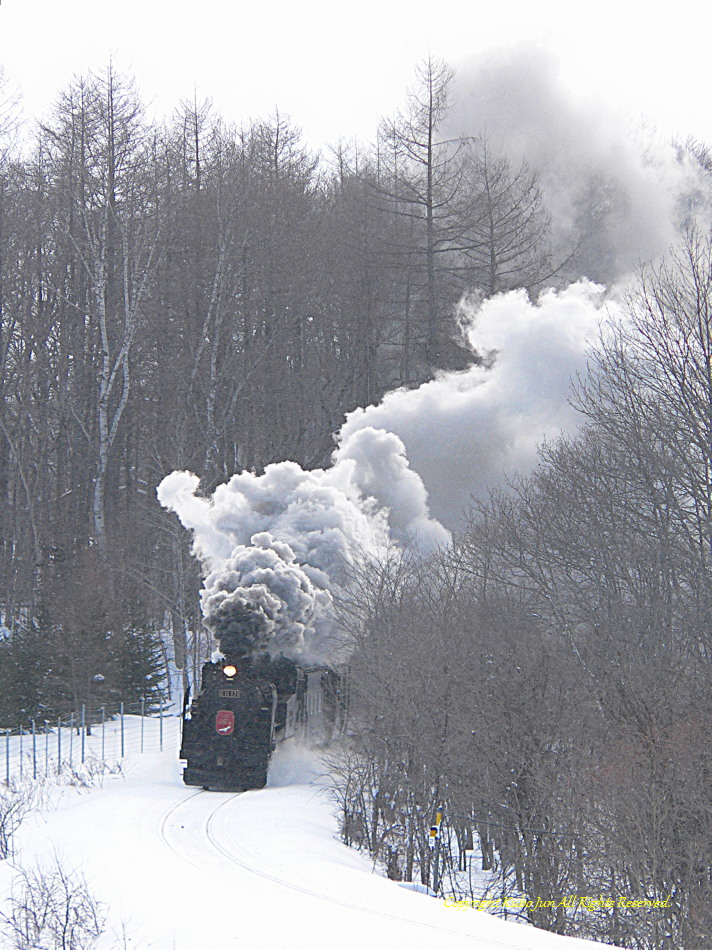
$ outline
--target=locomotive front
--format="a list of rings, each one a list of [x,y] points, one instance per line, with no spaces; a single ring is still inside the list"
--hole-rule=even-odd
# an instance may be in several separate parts
[[[207,662],[203,667],[201,691],[188,709],[184,710],[180,758],[187,761],[183,777],[185,784],[221,791],[238,791],[264,787],[271,754],[274,746],[275,715],[277,704],[277,693],[272,683],[252,670],[248,661],[243,658],[235,661],[226,659],[218,663]]]

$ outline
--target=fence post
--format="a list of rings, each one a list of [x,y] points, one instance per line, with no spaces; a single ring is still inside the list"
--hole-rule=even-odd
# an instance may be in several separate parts
[[[81,763],[84,764],[85,760],[85,737],[86,715],[86,707],[82,703],[81,712]]]
[[[57,773],[59,774],[61,770],[61,730],[62,722],[61,717],[58,717],[57,724]]]
[[[120,724],[121,746],[121,758],[123,759],[125,756],[125,744],[124,721],[124,705],[123,700],[120,704]]]
[[[36,744],[36,724],[34,719],[31,720],[32,728],[32,748],[33,770],[33,779],[37,779],[37,767]]]
[[[8,728],[6,731],[6,747],[5,751],[6,763],[6,783],[9,787],[10,783],[10,731]]]
[[[162,753],[163,749],[163,732],[164,728],[163,717],[163,706],[162,695],[160,699],[159,726],[159,749]]]
[[[23,728],[24,727],[20,726],[20,740],[19,744],[20,762],[20,780],[22,780],[23,774]]]
[[[49,774],[49,731],[48,726],[49,724],[47,720],[44,721],[45,731],[45,778],[47,778]]]
[[[101,721],[102,728],[101,751],[101,758],[103,763],[105,760],[105,707],[101,706],[102,718],[102,723]]]
[[[140,744],[140,752],[143,753],[144,751],[144,722],[145,704],[145,700],[143,697],[141,700],[141,721]]]
[[[74,711],[70,715],[70,738],[69,761],[70,769],[74,768],[73,767],[73,748],[74,726]]]

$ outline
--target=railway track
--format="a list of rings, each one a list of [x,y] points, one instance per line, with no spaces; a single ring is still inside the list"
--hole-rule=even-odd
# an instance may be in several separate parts
[[[417,920],[411,917],[374,908],[306,886],[261,866],[255,855],[245,851],[236,840],[234,823],[239,814],[235,815],[236,802],[244,796],[269,795],[271,790],[226,794],[201,790],[187,795],[169,809],[160,820],[159,834],[165,845],[184,862],[199,871],[206,871],[226,862],[246,872],[295,893],[345,909],[421,930],[467,941],[478,950],[494,950],[498,948],[517,950],[517,944],[489,937],[476,937],[461,930]],[[521,944],[522,950],[529,950],[531,942]]]

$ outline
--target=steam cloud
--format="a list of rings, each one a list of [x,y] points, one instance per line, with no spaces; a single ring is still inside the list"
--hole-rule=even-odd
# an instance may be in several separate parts
[[[304,645],[304,634],[314,624],[317,608],[328,606],[331,598],[329,592],[316,586],[305,571],[296,562],[296,556],[288,544],[275,540],[269,532],[261,532],[252,536],[250,546],[238,545],[225,563],[206,578],[203,594],[203,611],[213,632],[219,638],[222,650],[227,654],[244,653],[257,653],[268,650],[276,631],[280,632],[280,646],[299,653]]]
[[[636,127],[599,103],[576,101],[559,78],[557,66],[550,53],[519,47],[458,64],[453,92],[453,107],[443,130],[444,139],[461,135],[487,136],[494,150],[506,155],[515,167],[524,159],[539,176],[545,204],[551,215],[554,241],[562,248],[561,259],[580,241],[580,251],[568,273],[593,279],[611,286],[624,280],[641,262],[655,260],[668,251],[682,225],[691,214],[709,225],[708,186],[701,168],[687,153],[659,140],[651,127]]]
[[[209,499],[198,497],[199,478],[187,472],[173,472],[160,483],[157,496],[162,505],[176,512],[184,526],[194,532],[194,550],[208,573],[200,598],[205,621],[220,642],[222,651],[249,653],[268,652],[312,662],[326,661],[337,649],[329,610],[332,591],[338,587],[356,556],[375,552],[393,541],[415,540],[426,552],[449,540],[448,531],[428,516],[426,491],[419,476],[410,469],[401,440],[394,434],[365,427],[339,445],[330,469],[305,471],[293,461],[269,465],[261,476],[246,471],[234,476]]]
[[[571,377],[585,370],[587,345],[596,338],[606,304],[604,288],[583,279],[558,292],[549,289],[534,303],[521,291],[500,295],[480,305],[461,305],[462,327],[473,351],[487,359],[460,373],[444,373],[414,390],[391,391],[379,404],[351,412],[337,436],[337,445],[329,469],[305,471],[292,461],[270,465],[261,476],[244,471],[216,489],[211,499],[199,496],[199,478],[187,472],[172,472],[158,487],[158,497],[194,535],[194,550],[207,574],[201,597],[205,620],[225,650],[249,653],[270,652],[309,662],[329,662],[338,646],[330,614],[331,599],[356,556],[412,539],[426,552],[448,542],[472,497],[481,497],[516,473],[527,474],[535,464],[540,441],[577,428],[579,420],[567,401]],[[543,53],[520,48],[457,68],[453,108],[442,137],[483,136],[515,165],[524,160],[539,174],[545,204],[551,214],[554,242],[566,249],[580,241],[580,251],[566,272],[612,284],[622,283],[639,262],[662,256],[688,215],[710,219],[702,170],[685,152],[631,135],[623,122],[596,105],[575,103],[558,78],[554,62]]]
[[[572,377],[585,370],[587,346],[595,340],[605,307],[616,307],[605,299],[604,288],[582,280],[560,292],[549,290],[533,304],[523,290],[495,296],[479,306],[462,305],[462,314],[471,349],[494,359],[490,369],[476,366],[459,373],[446,373],[412,391],[400,390],[387,394],[380,404],[350,413],[339,437],[348,442],[361,427],[382,427],[399,434],[411,463],[424,482],[432,514],[454,531],[473,496],[481,498],[516,472],[525,474],[535,467],[538,443],[563,431],[573,432],[581,422],[567,400]]]
[[[331,599],[356,556],[412,539],[426,552],[447,543],[472,495],[480,496],[514,471],[527,472],[535,464],[537,445],[544,438],[575,429],[578,421],[566,399],[572,375],[585,368],[587,343],[596,336],[604,304],[604,289],[584,280],[560,292],[548,291],[534,304],[523,291],[500,295],[479,306],[462,304],[463,325],[473,351],[490,356],[490,368],[475,366],[464,372],[446,373],[414,390],[400,390],[387,394],[380,404],[350,413],[338,436],[330,468],[305,471],[293,461],[269,465],[261,476],[244,471],[216,489],[211,499],[198,496],[199,478],[187,472],[173,472],[159,484],[158,497],[194,534],[194,549],[207,573],[201,597],[204,617],[225,651],[281,653],[306,662],[328,662],[339,646],[330,614]]]

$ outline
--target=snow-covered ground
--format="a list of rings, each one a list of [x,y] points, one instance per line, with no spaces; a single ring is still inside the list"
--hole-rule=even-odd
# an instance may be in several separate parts
[[[338,841],[332,806],[314,754],[287,743],[275,754],[267,789],[239,794],[207,792],[183,786],[177,754],[177,719],[165,721],[164,750],[127,757],[123,775],[108,775],[94,788],[56,787],[49,794],[48,805],[25,821],[17,836],[15,858],[0,866],[0,893],[9,893],[14,865],[28,867],[57,855],[66,867],[81,868],[94,893],[108,907],[108,927],[97,946],[102,950],[130,947],[134,950],[309,950],[316,948],[433,948],[493,950],[592,950],[601,944],[561,937],[501,920],[472,909],[460,911],[423,894],[415,893],[375,873],[370,862]]]

